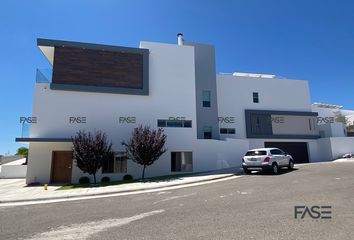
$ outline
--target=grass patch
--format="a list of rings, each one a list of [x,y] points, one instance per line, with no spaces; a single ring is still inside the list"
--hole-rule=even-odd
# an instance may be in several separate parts
[[[91,183],[87,184],[68,184],[61,187],[56,190],[69,190],[83,188],[92,188],[109,186],[125,184],[133,183],[138,182],[152,182],[169,181],[178,178],[187,176],[191,176],[196,174],[198,173],[183,173],[185,174],[181,174],[167,175],[149,178],[147,178],[143,180],[139,179],[133,180],[127,180],[115,181],[100,183],[95,184]]]

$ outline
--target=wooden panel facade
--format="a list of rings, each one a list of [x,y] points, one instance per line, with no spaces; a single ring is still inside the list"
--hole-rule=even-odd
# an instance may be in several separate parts
[[[56,46],[54,54],[53,73],[52,83],[59,84],[66,84],[105,87],[143,89],[143,54],[137,53],[133,53],[97,50],[69,47],[60,47]]]

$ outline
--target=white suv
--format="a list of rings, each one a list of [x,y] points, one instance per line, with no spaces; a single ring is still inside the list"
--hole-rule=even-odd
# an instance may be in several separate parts
[[[286,167],[290,170],[292,170],[294,166],[294,162],[292,156],[281,150],[277,148],[261,148],[257,149],[249,150],[245,155],[242,160],[242,166],[246,174],[250,174],[252,170],[270,170],[274,174],[278,174],[280,168]]]

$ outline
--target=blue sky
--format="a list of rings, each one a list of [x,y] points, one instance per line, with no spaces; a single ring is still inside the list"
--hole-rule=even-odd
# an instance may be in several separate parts
[[[49,64],[36,46],[36,37],[137,47],[140,40],[176,43],[176,34],[181,31],[187,40],[213,44],[216,48],[217,72],[245,72],[274,74],[291,78],[309,80],[313,101],[343,105],[354,110],[353,92],[354,85],[354,1],[298,0],[243,0],[193,1],[141,0],[107,1],[103,0],[91,1],[87,0],[33,1],[1,0],[0,5],[0,72],[1,90],[0,97],[1,115],[0,154],[13,153],[21,145],[14,142],[14,138],[21,135],[19,116],[31,116],[33,90],[36,68],[48,68]]]

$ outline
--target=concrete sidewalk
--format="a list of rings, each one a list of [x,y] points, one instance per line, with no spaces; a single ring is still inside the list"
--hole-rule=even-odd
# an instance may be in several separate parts
[[[25,179],[0,179],[0,204],[5,203],[27,202],[61,199],[67,199],[72,198],[105,195],[120,193],[124,193],[149,190],[182,185],[186,185],[203,182],[232,177],[236,175],[241,175],[242,171],[238,168],[230,168],[217,171],[201,173],[190,176],[180,177],[172,179],[151,181],[147,182],[139,182],[116,185],[95,187],[71,189],[69,190],[56,190],[62,186],[48,186],[48,190],[44,190],[44,186],[26,186]]]

